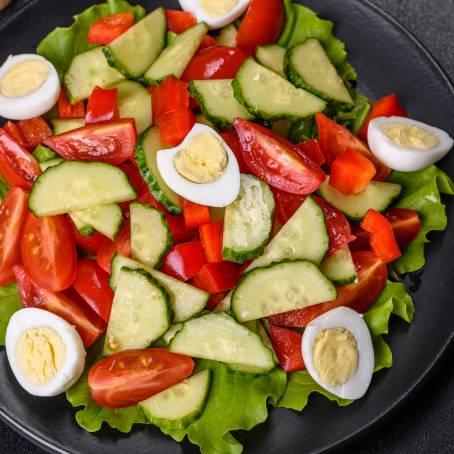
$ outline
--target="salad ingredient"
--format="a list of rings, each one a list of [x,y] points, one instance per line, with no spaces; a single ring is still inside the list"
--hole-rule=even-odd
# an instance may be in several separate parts
[[[17,125],[26,141],[28,149],[33,149],[43,143],[45,139],[52,135],[52,131],[46,121],[41,117],[38,117],[30,119],[17,121]]]
[[[97,255],[97,263],[103,270],[110,274],[110,267],[113,257],[117,252],[127,257],[131,257],[131,235],[130,222],[128,218],[125,222],[115,241],[112,241],[105,237],[100,246]]]
[[[102,244],[108,239],[101,234],[96,232],[89,236],[83,236],[79,231],[73,222],[69,220],[74,236],[77,246],[81,248],[85,252],[91,255],[96,256]]]
[[[42,172],[43,172],[49,168],[57,165],[63,162],[64,160],[61,158],[55,158],[50,160],[49,160],[40,164],[40,168]]]
[[[250,174],[251,172],[244,160],[241,152],[241,148],[238,136],[234,128],[221,133],[221,136],[230,148],[234,154],[237,160],[241,174]]]
[[[192,27],[196,25],[198,21],[191,12],[182,11],[178,10],[174,10],[166,9],[165,12],[167,23],[168,31],[176,34],[180,34]]]
[[[374,155],[394,170],[409,172],[421,170],[442,159],[453,147],[454,141],[445,131],[408,118],[392,116],[393,117],[379,117],[374,119],[369,123],[368,134],[368,142]]]
[[[417,211],[408,209],[399,208],[395,208],[388,211],[385,215],[386,219],[390,222],[396,242],[401,250],[402,250],[412,242],[419,234],[421,230],[421,220]]]
[[[36,160],[41,164],[53,159],[58,158],[58,155],[49,148],[41,145],[39,145],[32,153]]]
[[[235,97],[240,104],[253,116],[258,116],[266,120],[288,119],[294,121],[310,116],[325,109],[326,105],[325,101],[306,91],[295,87],[289,82],[278,74],[271,70],[255,62],[251,59],[246,59],[236,74],[236,77],[232,83]],[[270,93],[274,93],[273,97],[268,96]]]
[[[194,278],[194,284],[199,288],[211,294],[221,293],[233,289],[237,284],[240,278],[238,270],[232,262],[225,261],[214,263],[208,263],[203,266]]]
[[[114,88],[110,89],[103,89],[99,87],[95,87],[88,101],[87,107],[87,111],[85,119],[86,124],[99,123],[99,122],[115,120],[119,117],[117,98],[118,96],[118,90]]]
[[[176,146],[180,144],[194,126],[196,122],[196,118],[193,112],[188,108],[185,109],[177,110],[167,113],[162,116],[157,124],[162,142],[170,146]],[[178,128],[174,126],[178,124]]]
[[[134,16],[132,12],[127,12],[123,13],[120,13],[104,16],[93,23],[90,26],[87,37],[87,43],[101,45],[105,45],[110,43],[128,30],[134,23]]]
[[[223,240],[223,250],[222,254],[224,259],[243,264],[248,260],[254,259],[263,254],[264,248],[271,236],[274,210],[275,205],[273,195],[267,184],[254,176],[242,174],[240,178],[241,182],[239,195],[235,202],[226,208],[225,213]]]
[[[85,106],[83,101],[80,101],[72,105],[67,98],[65,91],[62,89],[59,96],[57,106],[58,115],[59,119],[80,119],[85,118]]]
[[[335,395],[345,399],[359,399],[365,394],[370,384],[374,369],[374,352],[370,333],[367,326],[359,314],[349,308],[343,307],[332,310],[312,321],[305,329],[302,342],[302,351],[304,362],[311,377],[321,386]]]
[[[8,325],[5,341],[7,356],[12,370],[20,385],[29,393],[36,396],[54,396],[64,392],[76,383],[84,370],[85,360],[85,350],[81,339],[74,327],[60,317],[44,310],[33,308],[26,308],[18,311],[11,318]]]
[[[185,226],[187,230],[194,229],[210,222],[211,220],[209,207],[197,204],[189,201],[183,198],[183,214]]]
[[[141,350],[130,350],[118,353],[100,361],[91,368],[88,377],[88,383],[93,400],[101,406],[111,408],[120,408],[134,405],[182,381],[192,374],[194,363],[191,358],[166,351],[166,349],[150,348]]]
[[[234,24],[230,24],[223,28],[219,33],[216,38],[216,43],[220,46],[233,47],[237,47],[237,42],[236,40],[238,31]]]
[[[168,76],[157,87],[153,88],[152,96],[153,114],[153,119],[154,123],[158,123],[162,116],[176,110],[183,110],[189,108],[189,94],[187,88],[187,83],[179,80],[172,76]]]
[[[54,106],[58,99],[60,91],[60,87],[59,78],[56,70],[52,63],[39,55],[31,54],[21,54],[23,55],[9,56],[0,68],[0,115],[6,118],[17,120],[21,120],[30,119],[42,115],[48,111]]]
[[[348,246],[344,246],[343,248],[336,251],[333,255],[326,258],[321,265],[320,269],[324,275],[336,285],[341,286],[347,285],[356,282],[357,276],[351,253]]]
[[[3,126],[3,130],[13,139],[23,148],[27,149],[28,146],[24,136],[23,136],[21,131],[17,125],[17,124],[13,122],[8,120]]]
[[[244,368],[260,373],[267,373],[275,367],[272,351],[263,345],[259,336],[237,322],[227,314],[207,314],[184,323],[182,328],[172,340],[169,347],[170,351],[184,354],[199,358],[209,359],[235,365],[239,368]]]
[[[85,126],[85,118],[55,118],[50,120],[52,128],[54,135],[63,134],[70,131],[81,128]]]
[[[284,191],[281,191],[275,188],[271,188],[274,196],[276,208],[276,220],[281,226],[285,225],[306,199],[306,196],[291,194]]]
[[[286,76],[284,70],[284,62],[286,53],[286,49],[276,44],[269,45],[263,46],[258,46],[255,56],[259,64],[277,73],[281,76],[285,78]]]
[[[122,170],[106,163],[94,162],[65,161],[57,166],[49,168],[35,183],[30,194],[29,207],[36,216],[42,217],[89,209],[102,205],[122,202],[135,199],[137,195]]]
[[[302,335],[295,331],[276,326],[270,325],[268,331],[269,336],[274,350],[279,360],[280,367],[287,373],[294,372],[305,368],[304,362],[302,356],[301,349]]]
[[[164,258],[162,269],[164,273],[174,277],[183,281],[186,281],[196,276],[202,267],[202,266],[206,264],[206,257],[201,241],[192,241],[190,242],[182,243],[174,246]]]
[[[221,219],[220,221],[209,222],[204,224],[199,227],[199,232],[200,238],[204,248],[206,257],[208,263],[214,263],[222,261],[223,237],[224,223]]]

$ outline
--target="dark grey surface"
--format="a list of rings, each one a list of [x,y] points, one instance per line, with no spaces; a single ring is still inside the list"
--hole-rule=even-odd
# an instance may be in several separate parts
[[[451,365],[454,358],[454,348],[451,348],[431,378],[409,404],[388,423],[356,445],[351,447],[349,451],[362,454],[377,453],[447,453],[454,452],[454,370]],[[373,2],[387,10],[417,36],[443,66],[450,76],[454,80],[454,47],[452,43],[454,36],[454,0],[372,0]],[[0,422],[0,452],[18,454],[43,453]]]

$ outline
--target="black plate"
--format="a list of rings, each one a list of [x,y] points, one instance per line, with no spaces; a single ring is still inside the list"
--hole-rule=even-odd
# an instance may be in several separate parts
[[[434,243],[428,247],[427,264],[421,280],[416,287],[414,277],[406,281],[412,287],[417,309],[415,321],[410,328],[402,323],[392,322],[390,341],[394,352],[395,364],[391,370],[376,375],[371,389],[366,398],[349,407],[341,408],[321,398],[312,398],[309,407],[301,414],[285,410],[273,410],[268,421],[251,432],[239,434],[248,453],[300,453],[319,452],[345,444],[376,424],[400,404],[427,375],[454,336],[454,308],[452,301],[454,266],[454,223],[446,233],[433,236]],[[351,61],[358,71],[361,82],[359,88],[361,92],[374,98],[393,92],[397,93],[412,117],[433,124],[454,134],[454,88],[439,66],[423,47],[397,22],[367,1],[349,0],[306,0],[305,4],[335,22],[338,36],[347,43]],[[160,454],[198,451],[187,443],[181,447],[152,427],[137,428],[127,437],[107,429],[92,435],[79,428],[74,419],[74,411],[64,398],[42,399],[34,398],[23,391],[16,382],[7,363],[6,355],[3,350],[0,354],[0,417],[29,439],[52,452],[123,454],[128,451],[137,454]],[[43,37],[57,25],[70,25],[72,15],[91,5],[94,0],[40,0],[26,1],[16,0],[16,4],[0,23],[0,63],[10,54],[32,52]],[[454,157],[452,153],[441,165],[444,170],[454,176]],[[170,7],[177,7],[177,1],[160,2],[147,0],[143,2],[149,11],[160,3]],[[448,216],[454,218],[454,206],[448,202]]]

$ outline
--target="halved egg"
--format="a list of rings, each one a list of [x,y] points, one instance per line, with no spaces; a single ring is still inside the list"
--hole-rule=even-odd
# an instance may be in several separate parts
[[[205,22],[210,29],[219,29],[233,22],[241,16],[250,4],[251,0],[178,0],[183,10],[190,12],[195,16],[198,22]]]
[[[18,311],[11,317],[7,329],[5,341],[7,356],[12,370],[20,385],[29,393],[36,396],[54,396],[64,392],[77,382],[84,369],[86,355],[82,340],[74,327],[60,317],[50,312],[35,308],[26,308]]]
[[[232,150],[215,130],[206,125],[196,123],[183,142],[175,148],[158,151],[157,156],[158,169],[165,183],[177,194],[192,202],[212,207],[226,207],[235,201],[239,193],[240,187],[240,175],[238,163]]]
[[[368,130],[368,140],[369,146],[374,155],[387,166],[394,170],[408,172],[421,170],[440,160],[453,148],[454,140],[443,130],[409,118],[393,116],[394,117],[379,117],[370,122]]]
[[[8,58],[0,68],[0,116],[14,120],[23,120],[33,118],[41,115],[49,111],[56,103],[58,99],[60,91],[60,84],[58,74],[54,66],[47,60],[39,55],[31,54],[21,54],[23,55],[9,56]]]
[[[374,352],[370,332],[361,315],[346,307],[340,307],[324,314],[313,320],[305,329],[302,341],[302,353],[305,365],[310,375],[319,385],[335,395],[345,399],[359,399],[365,394],[370,384],[374,369]]]

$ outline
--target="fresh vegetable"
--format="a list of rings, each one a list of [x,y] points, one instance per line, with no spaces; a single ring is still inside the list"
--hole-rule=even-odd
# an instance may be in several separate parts
[[[79,101],[73,105],[68,100],[64,90],[61,90],[59,95],[57,107],[58,113],[58,117],[61,119],[85,118],[85,106],[83,101]]]
[[[258,46],[256,52],[255,57],[260,64],[265,67],[276,72],[281,76],[285,78],[284,65],[286,52],[285,48],[275,44],[263,46]]]
[[[91,25],[88,32],[87,41],[89,44],[104,45],[108,44],[128,30],[134,23],[134,16],[132,12],[128,12],[124,13],[121,13],[105,16],[93,23]]]
[[[304,369],[305,367],[301,352],[302,335],[300,333],[281,327],[270,325],[268,332],[274,350],[279,360],[280,367],[286,372],[289,373]]]
[[[350,250],[348,246],[344,246],[343,248],[338,250],[332,255],[326,258],[321,264],[320,269],[324,275],[336,285],[341,286],[347,285],[353,283],[357,280],[357,275]]]
[[[175,111],[189,108],[189,94],[187,88],[187,84],[179,80],[172,76],[169,76],[162,81],[152,92],[153,118],[154,123],[157,123],[163,115]]]
[[[237,45],[236,39],[238,31],[237,30],[236,26],[234,24],[230,24],[222,29],[216,37],[216,43],[221,46],[232,47],[236,47]]]
[[[23,137],[22,133],[18,127],[17,124],[11,121],[7,121],[2,127],[5,132],[21,147],[27,149],[28,146],[24,136]]]
[[[176,10],[166,9],[165,14],[167,22],[167,26],[169,31],[177,34],[180,34],[191,28],[197,24],[197,19],[189,12]]]
[[[50,120],[52,127],[54,135],[63,134],[70,131],[81,128],[85,126],[85,118],[55,118]]]
[[[188,109],[177,110],[164,114],[160,119],[157,124],[162,142],[170,146],[176,146],[181,143],[196,123],[196,118],[192,111],[188,107]]]
[[[251,173],[250,169],[246,164],[242,156],[241,147],[238,136],[235,130],[233,129],[221,133],[221,137],[226,143],[232,151],[238,163],[239,169],[241,174],[247,174]]]
[[[391,225],[396,242],[401,250],[405,249],[415,238],[417,238],[421,230],[421,220],[417,211],[403,208],[395,208],[386,212],[385,216]]]
[[[228,291],[234,288],[237,284],[240,278],[238,270],[233,263],[225,261],[213,263],[208,263],[203,266],[194,278],[194,284],[199,288],[211,294],[213,294]]]
[[[223,261],[222,255],[223,243],[223,235],[224,225],[223,221],[215,221],[207,223],[199,227],[199,232],[200,238],[204,248],[205,253],[208,263],[214,263]]]
[[[49,148],[41,145],[39,145],[33,152],[32,154],[38,162],[40,164],[44,163],[53,159],[58,158],[58,155]]]
[[[183,213],[185,224],[186,229],[190,230],[207,224],[211,221],[209,209],[207,206],[197,204],[183,198]]]
[[[103,89],[99,87],[95,87],[88,101],[85,119],[86,124],[98,123],[101,122],[115,120],[119,117],[117,100],[118,94],[118,90],[114,88],[112,89]]]
[[[108,239],[101,234],[96,232],[89,236],[85,236],[81,235],[79,231],[73,222],[69,220],[77,246],[87,253],[96,256],[102,244]]]
[[[126,221],[115,241],[112,241],[106,238],[101,244],[97,253],[97,263],[104,271],[110,274],[111,272],[111,263],[113,258],[117,252],[126,257],[131,257],[131,235],[130,222]]]
[[[303,154],[307,156],[314,161],[317,165],[322,166],[326,161],[319,144],[317,140],[311,139],[297,144],[295,148],[297,152]]]
[[[199,241],[191,241],[193,242],[182,243],[174,246],[164,258],[162,269],[164,273],[174,277],[183,281],[186,281],[196,276],[200,270],[206,263],[206,258],[202,243]]]

